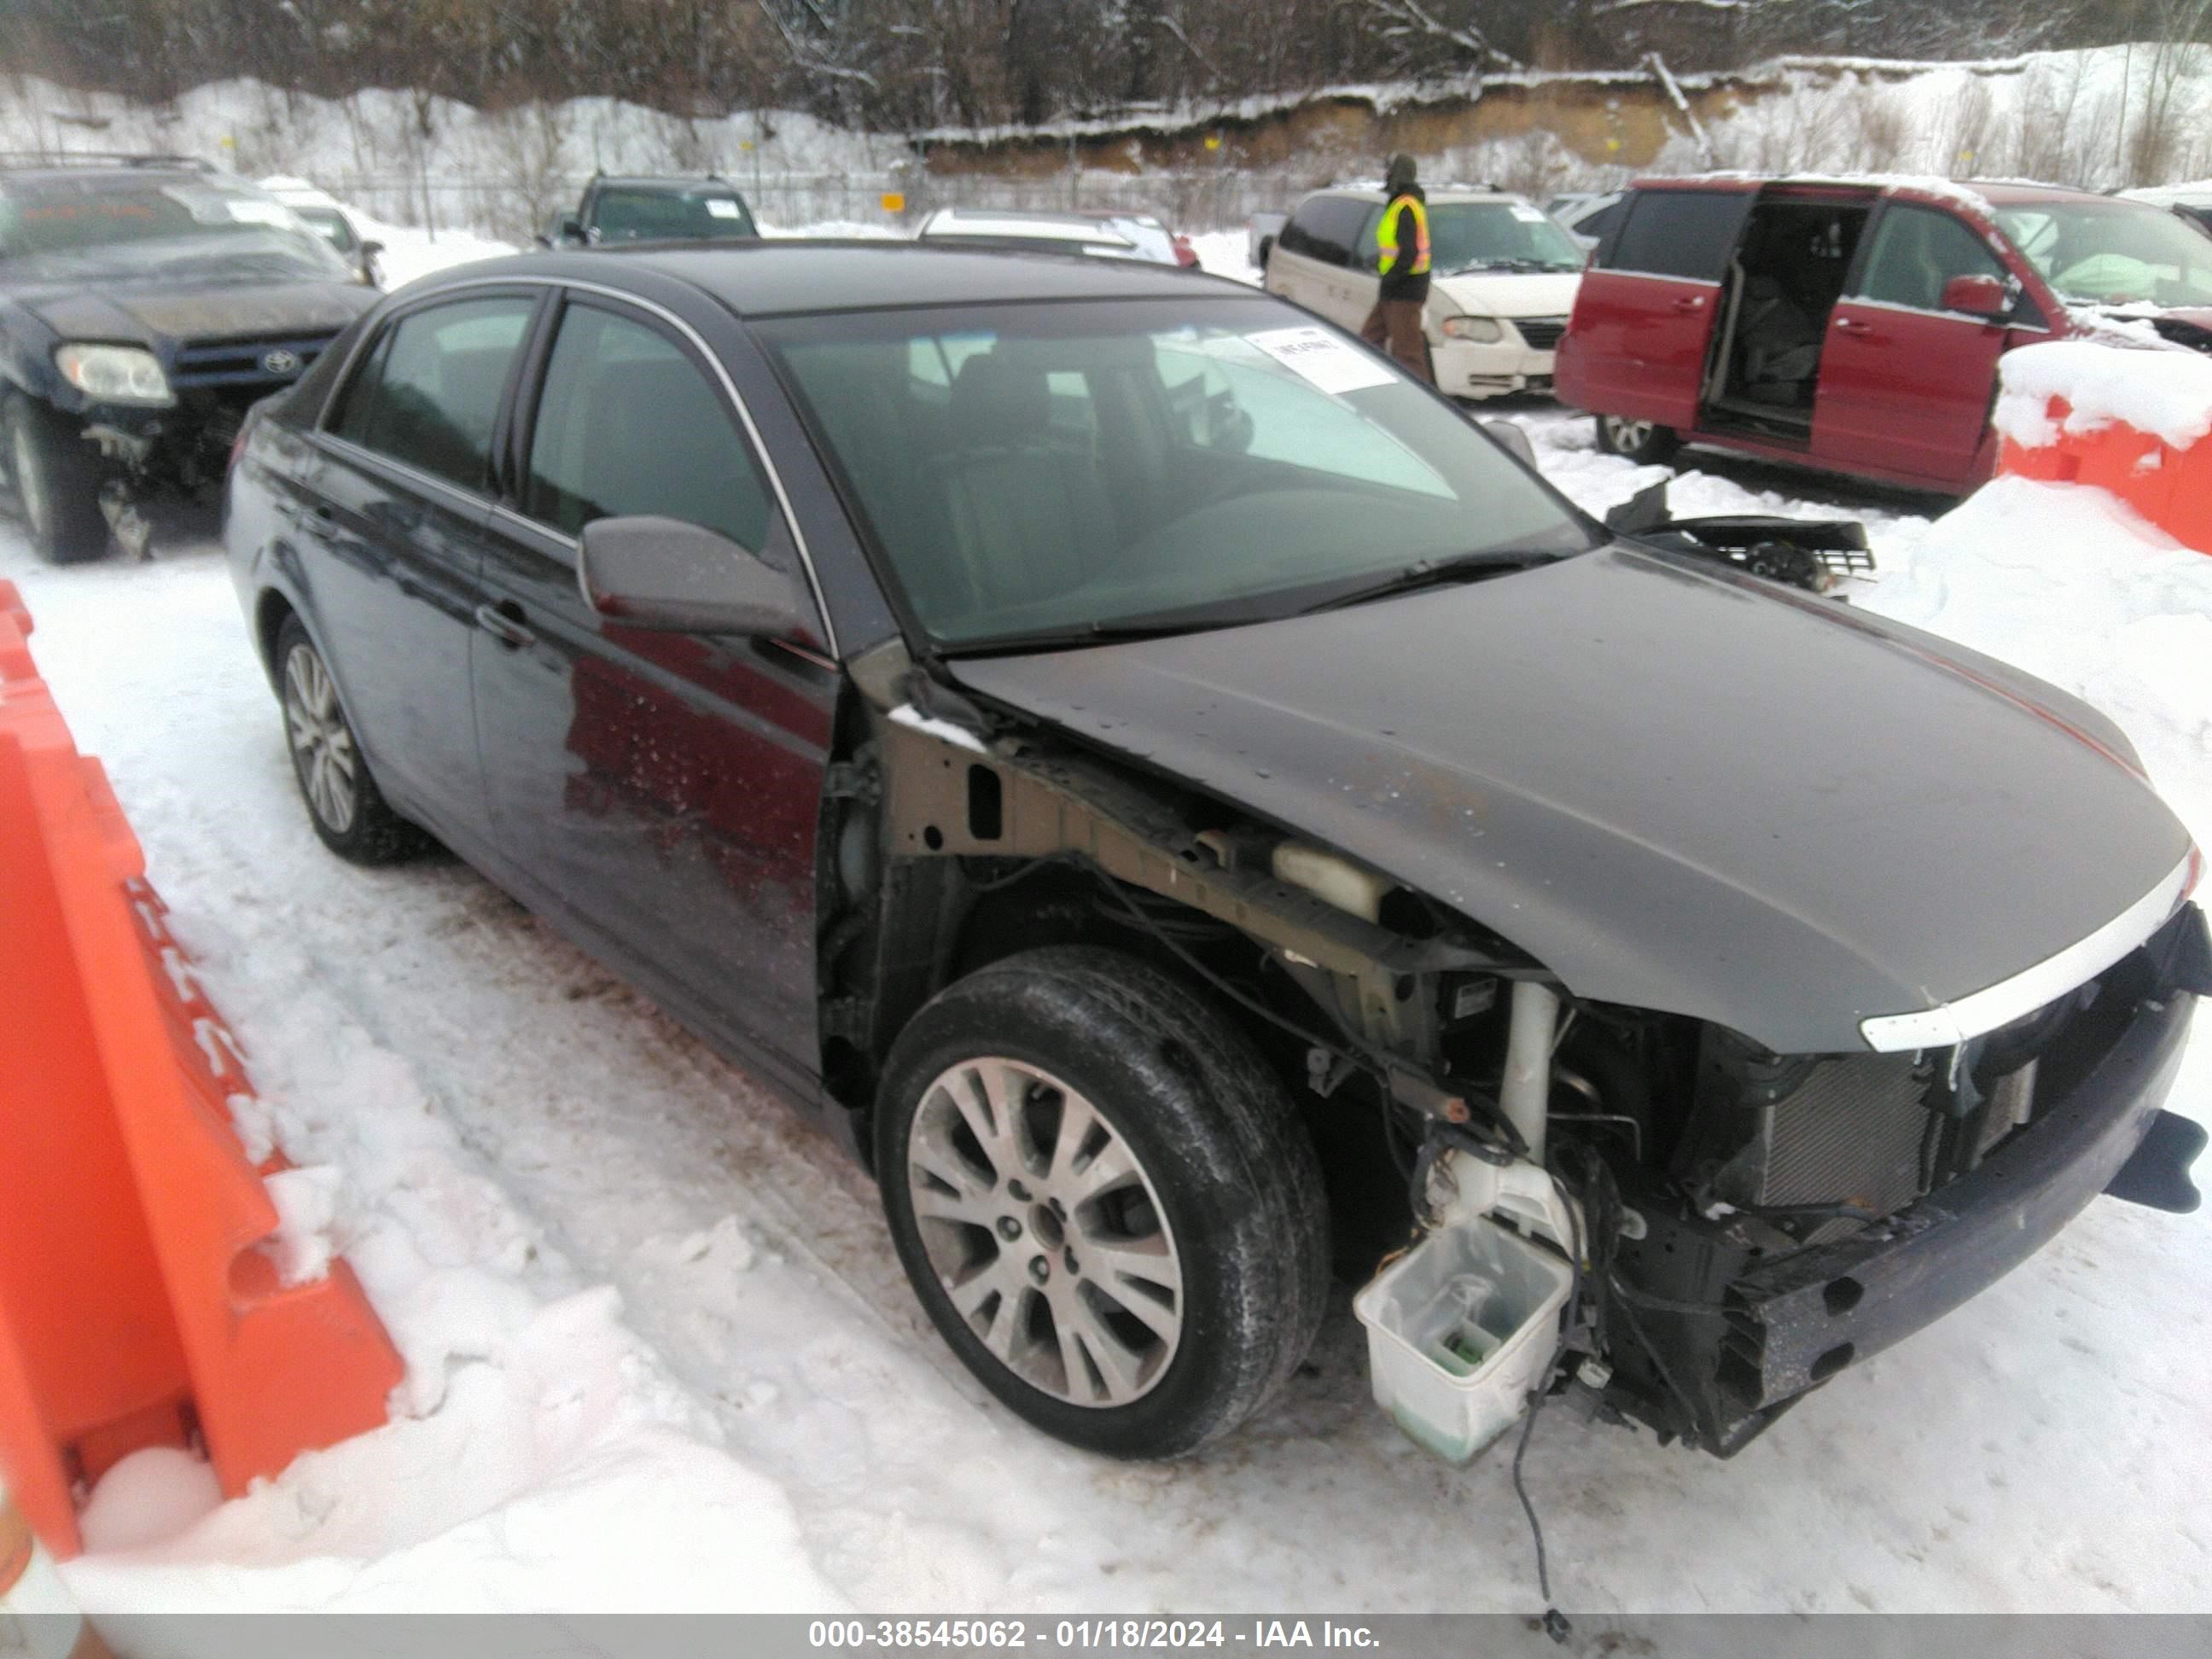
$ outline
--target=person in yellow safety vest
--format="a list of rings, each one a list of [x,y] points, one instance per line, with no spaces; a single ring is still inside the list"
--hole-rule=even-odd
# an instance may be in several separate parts
[[[1412,156],[1401,153],[1390,157],[1386,174],[1388,201],[1377,229],[1379,297],[1361,330],[1362,337],[1373,346],[1382,347],[1408,372],[1434,383],[1422,321],[1430,285],[1431,244],[1425,193],[1418,183],[1416,165]]]

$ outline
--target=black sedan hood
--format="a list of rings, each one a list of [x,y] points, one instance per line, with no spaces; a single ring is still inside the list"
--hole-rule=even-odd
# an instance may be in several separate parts
[[[82,287],[19,294],[16,297],[64,339],[144,343],[151,347],[179,341],[329,333],[345,326],[381,296],[372,289],[337,281],[228,282],[217,283],[198,278],[190,285],[144,283],[102,283],[92,292]]]
[[[1524,573],[1266,624],[1051,654],[960,660],[955,676],[975,692],[1195,785],[1360,860],[1495,930],[1547,964],[1578,995],[1714,1020],[1784,1054],[1861,1050],[1861,1019],[1936,1007],[2015,975],[2073,945],[2141,901],[2187,856],[2189,836],[2136,771],[2124,738],[2095,711],[2027,676],[1916,630],[1744,578],[1620,545]]]

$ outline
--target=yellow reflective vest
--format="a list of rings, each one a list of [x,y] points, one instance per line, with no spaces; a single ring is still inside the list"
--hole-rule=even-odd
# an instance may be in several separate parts
[[[1411,276],[1426,275],[1431,269],[1431,239],[1425,204],[1420,199],[1409,194],[1395,197],[1386,206],[1378,230],[1379,273],[1386,277],[1397,273],[1401,249],[1397,237],[1401,210],[1409,210],[1413,216],[1415,240],[1410,264],[1401,274]]]

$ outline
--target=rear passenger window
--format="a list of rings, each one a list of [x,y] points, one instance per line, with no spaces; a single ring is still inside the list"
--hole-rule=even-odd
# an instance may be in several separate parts
[[[1316,197],[1301,204],[1279,236],[1278,244],[1285,250],[1339,266],[1349,266],[1354,262],[1354,252],[1373,208],[1370,203],[1352,197]]]
[[[341,437],[465,489],[481,492],[488,489],[489,441],[508,374],[536,301],[524,295],[459,301],[410,313],[388,328],[342,402],[333,430]]]
[[[747,445],[702,368],[672,340],[638,321],[584,303],[569,304],[547,366],[532,439],[525,512],[573,536],[599,517],[657,514],[714,530],[757,554],[767,551],[770,507],[765,480]]]
[[[1944,284],[1954,276],[1984,275],[2004,278],[2005,268],[1984,240],[1963,222],[1945,211],[1893,202],[1883,212],[1859,287],[1861,298],[1924,311],[1940,311]]]
[[[1725,270],[1753,201],[1751,191],[1639,191],[1631,198],[1626,219],[1602,259],[1606,269],[1717,283]]]

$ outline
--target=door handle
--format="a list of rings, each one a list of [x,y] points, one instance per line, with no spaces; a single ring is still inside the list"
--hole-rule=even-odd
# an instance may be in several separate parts
[[[477,623],[510,648],[520,648],[534,643],[537,635],[523,623],[521,607],[513,600],[481,604],[474,613]]]
[[[1673,301],[1673,307],[1676,312],[1686,314],[1702,311],[1706,302],[1704,295],[1677,296]]]
[[[1840,331],[1862,338],[1870,338],[1874,337],[1875,331],[1870,324],[1848,316],[1838,316],[1835,321],[1835,327]]]

